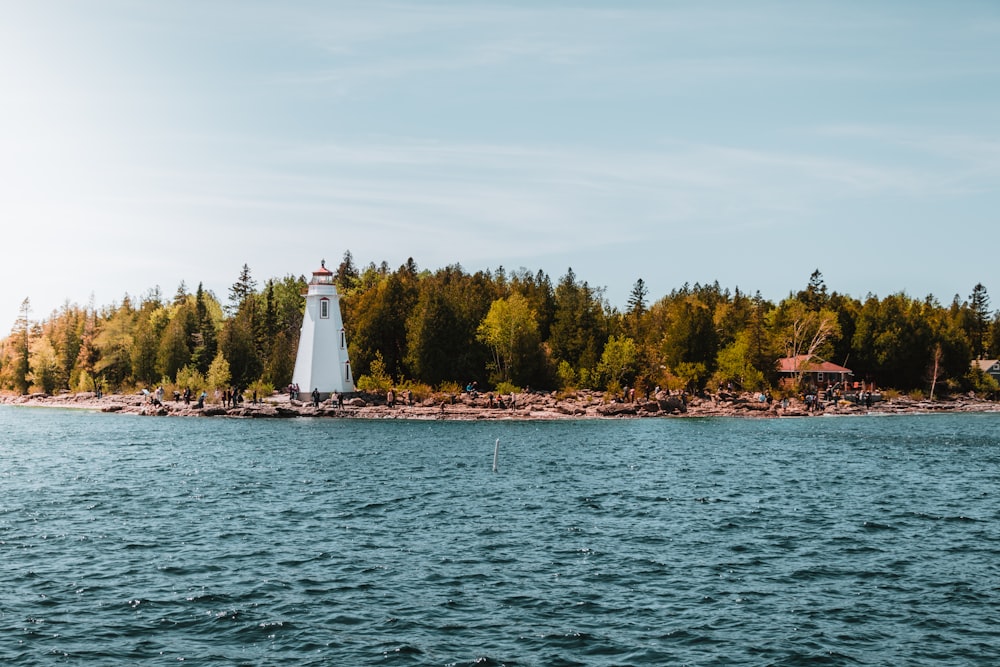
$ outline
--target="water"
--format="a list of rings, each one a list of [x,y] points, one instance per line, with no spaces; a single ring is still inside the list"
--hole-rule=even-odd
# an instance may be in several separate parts
[[[1000,655],[1000,415],[951,415],[783,420],[692,419],[539,423],[402,423],[397,421],[173,419],[6,407],[0,411],[0,663],[19,665],[219,664],[258,665],[996,665]],[[500,438],[499,473],[491,473],[495,438]]]

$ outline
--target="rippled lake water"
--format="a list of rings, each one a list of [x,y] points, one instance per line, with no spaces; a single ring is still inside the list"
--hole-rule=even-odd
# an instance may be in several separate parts
[[[73,411],[0,407],[0,664],[17,664],[439,665],[1000,665],[1000,415],[947,415],[766,420],[698,419],[506,423],[146,418]],[[494,443],[499,437],[499,471],[492,473]]]

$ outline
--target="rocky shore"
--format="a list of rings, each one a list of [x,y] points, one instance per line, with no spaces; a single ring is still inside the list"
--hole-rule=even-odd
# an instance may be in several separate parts
[[[285,394],[276,394],[258,403],[229,408],[210,403],[201,408],[192,403],[169,401],[159,405],[150,402],[148,396],[115,394],[98,397],[94,393],[32,394],[24,396],[0,395],[0,404],[43,407],[72,408],[150,416],[189,416],[245,418],[287,418],[308,417],[429,420],[529,420],[616,419],[678,417],[736,417],[765,418],[843,415],[960,412],[1000,412],[1000,403],[967,396],[956,396],[933,401],[913,399],[905,396],[876,402],[871,408],[845,401],[830,403],[810,412],[804,402],[792,398],[784,407],[779,400],[769,403],[752,394],[721,393],[702,397],[662,393],[645,400],[640,399],[633,403],[609,402],[602,392],[580,391],[567,395],[550,392],[518,393],[512,405],[493,406],[485,396],[439,395],[408,405],[398,403],[390,408],[383,397],[367,394],[357,394],[345,400],[342,407],[325,400],[318,406],[291,399]]]

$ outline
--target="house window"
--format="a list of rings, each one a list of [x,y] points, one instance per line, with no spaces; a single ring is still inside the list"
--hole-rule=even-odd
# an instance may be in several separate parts
[[[320,318],[325,319],[329,318],[329,299],[323,298],[320,302]]]
[[[823,382],[824,380],[824,373],[820,372],[816,373],[817,382]]]

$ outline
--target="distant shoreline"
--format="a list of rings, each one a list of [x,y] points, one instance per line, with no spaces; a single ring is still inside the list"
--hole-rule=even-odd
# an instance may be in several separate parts
[[[568,397],[542,392],[516,394],[513,407],[490,407],[486,396],[439,396],[411,405],[397,404],[392,408],[375,395],[357,394],[346,400],[342,408],[325,401],[315,408],[311,403],[289,400],[287,394],[276,394],[256,404],[245,403],[233,409],[210,403],[199,409],[194,402],[170,401],[156,406],[143,394],[109,394],[99,398],[92,393],[68,393],[52,396],[41,394],[0,396],[0,405],[77,409],[149,416],[255,418],[293,418],[306,417],[459,421],[540,421],[602,419],[640,419],[674,417],[711,417],[768,418],[847,415],[862,415],[1000,412],[1000,403],[967,396],[952,397],[931,401],[901,397],[879,402],[870,408],[843,401],[826,405],[821,410],[807,411],[804,403],[793,398],[785,408],[777,400],[769,404],[750,394],[719,394],[708,398],[688,397],[663,393],[653,398],[632,403],[608,402],[600,392],[580,391]]]

